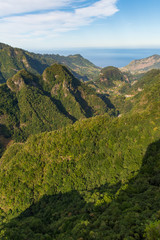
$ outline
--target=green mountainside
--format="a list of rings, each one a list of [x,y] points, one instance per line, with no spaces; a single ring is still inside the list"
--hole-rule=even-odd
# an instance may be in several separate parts
[[[143,91],[144,88],[148,88],[154,84],[158,79],[160,75],[160,69],[158,70],[159,69],[154,69],[152,70],[151,70],[144,74],[138,81],[134,81],[132,84],[132,88],[130,89],[129,89],[128,93],[133,94],[137,94],[135,93],[139,92]]]
[[[11,136],[15,141],[24,141],[31,134],[35,134],[41,132],[55,130],[77,121],[78,119],[90,117],[108,112],[114,115],[114,109],[110,110],[106,103],[89,87],[74,77],[72,73],[64,66],[57,64],[55,64],[50,67],[46,68],[42,75],[38,77],[30,73],[23,69],[7,80],[7,84],[1,84],[0,89],[1,96],[0,103],[0,125],[1,129],[0,135],[2,139],[0,139],[1,144],[9,141]]]
[[[50,54],[44,54],[43,56],[46,60],[47,61],[53,61],[53,60],[70,68],[75,76],[76,77],[85,81],[95,79],[98,75],[100,71],[100,68],[96,66],[88,60],[84,58],[79,54],[72,55],[66,56],[68,57],[58,55]]]
[[[65,108],[67,112],[75,118],[78,119],[86,117],[90,117],[99,114],[103,114],[108,110],[105,103],[101,98],[96,95],[95,91],[94,91],[84,83],[81,82],[73,76],[69,70],[64,66],[56,64],[45,70],[42,76],[43,83],[42,84],[44,89],[50,93],[52,97],[56,98],[56,100],[61,102]]]
[[[126,90],[125,94],[118,95],[113,95],[109,98],[120,113],[125,113],[130,111],[133,112],[141,112],[146,110],[147,109],[152,109],[152,105],[154,108],[154,106],[156,102],[159,97],[160,75],[160,71],[158,70],[152,70],[148,72],[143,76],[143,77],[134,83],[131,87]],[[159,108],[158,104],[156,108]]]
[[[52,54],[37,54],[33,53],[20,49],[16,48],[0,43],[0,83],[4,83],[7,79],[11,77],[17,72],[22,69],[24,69],[34,74],[42,74],[46,67],[50,66],[56,62],[65,65],[71,69],[74,75],[80,79],[86,80],[95,78],[95,77],[99,72],[100,71],[98,67],[97,67],[86,59],[84,59],[80,54],[67,56],[68,57]]]
[[[122,73],[119,69],[115,67],[109,66],[110,67],[106,67],[102,69],[100,73],[100,77],[99,81],[107,87],[111,87],[115,86],[115,82],[118,81],[125,81],[125,79]]]
[[[48,237],[48,239],[77,239],[81,238],[86,239],[108,239],[123,239],[128,236],[133,240],[136,233],[136,239],[142,239],[146,221],[159,211],[159,204],[152,204],[152,208],[149,207],[153,200],[153,195],[152,191],[154,191],[154,198],[159,202],[159,169],[158,156],[150,154],[146,163],[143,158],[147,149],[147,146],[154,141],[158,140],[160,132],[160,117],[159,112],[154,112],[154,121],[153,118],[153,113],[136,114],[112,120],[107,116],[93,118],[92,120],[84,120],[63,130],[34,136],[30,137],[26,143],[22,144],[14,144],[6,151],[1,160],[0,185],[2,217],[11,212],[14,217],[18,216],[21,213],[19,217],[12,220],[5,226],[5,230],[2,234],[12,240],[16,236],[22,239],[35,239]],[[155,165],[150,168],[150,161],[154,161]],[[127,200],[132,198],[131,203]],[[117,231],[122,227],[121,232]],[[152,150],[156,148],[153,145]],[[117,225],[120,227],[116,230]]]
[[[0,76],[2,84],[0,84],[0,217],[0,239],[5,240],[130,240],[156,240],[160,239],[160,147],[160,71],[156,68],[139,77],[135,77],[114,67],[106,67],[99,72],[96,67],[79,55],[65,57],[57,55],[45,55],[35,54],[0,43]],[[83,82],[79,80],[83,74],[83,79],[94,79],[94,81]]]
[[[101,70],[99,76],[93,81],[91,81],[87,82],[88,85],[95,89],[98,93],[107,94],[120,94],[124,92],[129,88],[130,88],[130,83],[132,79],[132,75],[128,73],[122,73],[119,69],[115,67],[110,66],[102,69]]]
[[[8,100],[7,107],[1,99],[3,123],[7,120],[9,125],[13,129],[20,126],[21,131],[24,127],[30,135],[26,142],[13,143],[6,150],[0,160],[0,195],[1,227],[0,238],[6,240],[47,240],[63,240],[99,240],[103,239],[110,240],[122,239],[127,240],[140,239],[155,240],[160,238],[159,230],[160,224],[160,194],[159,190],[160,180],[160,113],[160,74],[157,70],[149,72],[129,89],[131,96],[119,95],[110,100],[122,114],[114,118],[107,114],[108,109],[100,97],[96,95],[94,91],[85,84],[76,79],[65,66],[55,64],[45,70],[39,78],[23,70],[7,81],[7,85],[1,85],[1,91]],[[54,131],[47,129],[42,133],[31,135],[32,131],[40,126],[39,119],[47,122],[46,127],[51,125],[52,121],[47,114],[47,107],[52,104],[51,109],[59,114],[58,119],[62,118],[62,122],[68,120],[65,127]],[[68,124],[76,120],[75,124]],[[96,113],[101,115],[93,117]],[[15,121],[11,120],[13,114]],[[64,121],[62,114],[66,117]],[[16,110],[12,107],[16,105]]]

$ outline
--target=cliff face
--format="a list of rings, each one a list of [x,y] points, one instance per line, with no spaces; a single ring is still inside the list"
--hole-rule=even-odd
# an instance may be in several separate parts
[[[121,71],[126,72],[131,72],[133,74],[145,73],[146,72],[153,69],[160,69],[160,55],[152,55],[154,56],[150,56],[150,57],[138,60],[135,60],[131,62],[126,66],[121,68]]]

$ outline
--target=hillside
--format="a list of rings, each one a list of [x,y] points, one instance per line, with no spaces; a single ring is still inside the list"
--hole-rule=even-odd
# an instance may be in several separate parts
[[[155,82],[156,83],[160,75],[160,69],[153,69],[149,71],[142,76],[139,80],[132,83],[132,87],[130,88],[128,92],[136,94],[137,93],[143,91],[144,88],[148,88],[152,86]]]
[[[128,71],[133,74],[139,74],[144,73],[150,70],[155,69],[160,69],[160,55],[156,55],[158,54],[145,58],[137,60],[134,60],[127,65],[127,66],[123,67],[120,69],[123,73],[124,70],[124,72],[128,72]]]
[[[125,81],[125,79],[122,73],[119,69],[115,67],[109,66],[110,67],[106,67],[101,70],[100,75],[99,81],[105,85],[107,87],[111,87],[115,86],[115,82],[118,81],[116,82],[121,81]]]
[[[146,110],[147,109],[152,109],[152,105],[154,107],[156,103],[157,108],[158,110],[159,106],[156,102],[159,98],[160,77],[160,70],[153,70],[155,69],[151,70],[145,74],[129,88],[127,89],[126,90],[124,94],[118,95],[119,96],[115,95],[110,96],[110,99],[114,105],[114,106],[119,112],[123,114],[129,112],[141,112]]]
[[[86,80],[95,78],[95,77],[99,72],[100,71],[98,67],[97,67],[86,59],[85,59],[80,55],[79,54],[75,55],[71,55],[67,57],[53,54],[48,55],[46,54],[35,54],[21,49],[15,48],[12,47],[1,43],[0,46],[0,83],[4,83],[7,79],[11,77],[17,72],[22,69],[24,69],[34,74],[42,74],[46,67],[50,66],[56,62],[63,64],[64,64],[71,69],[74,75],[80,79]]]
[[[91,81],[87,82],[88,85],[97,91],[97,93],[102,94],[115,94],[121,94],[122,91],[123,93],[126,89],[130,88],[130,83],[132,78],[131,74],[126,73],[122,73],[118,68],[111,66],[109,66],[102,69],[101,70],[99,76],[93,81]]]
[[[69,114],[73,116],[74,118],[78,119],[86,117],[90,117],[99,114],[103,114],[108,110],[106,105],[101,98],[96,95],[95,91],[94,91],[84,83],[81,82],[72,75],[70,71],[64,66],[56,64],[53,65],[45,70],[42,76],[42,79],[43,83],[42,83],[44,90],[50,92],[51,96],[57,99],[57,101],[60,101]]]
[[[7,84],[0,85],[1,100],[0,101],[0,125],[1,129],[0,137],[1,135],[0,143],[5,145],[5,142],[10,140],[11,136],[15,141],[24,141],[31,134],[35,134],[41,132],[55,130],[77,121],[78,119],[91,117],[97,115],[110,111],[110,113],[114,115],[114,108],[111,112],[109,106],[90,88],[74,77],[72,73],[64,66],[57,64],[55,64],[45,69],[42,75],[38,77],[30,73],[25,70],[21,70],[12,77],[7,80]]]
[[[160,123],[159,107],[160,103],[160,84],[159,77],[155,77],[154,84],[152,80],[146,87],[134,97],[133,105],[131,111],[117,118],[112,118],[107,114],[81,120],[56,131],[30,136],[26,142],[11,145],[5,152],[0,161],[0,189],[1,223],[1,239],[46,239],[71,240],[102,239],[114,240],[121,239],[154,240],[160,237],[156,231],[159,226],[160,195],[159,190],[160,179],[159,175]],[[72,92],[73,84],[68,73],[63,66],[56,66],[56,70],[49,67],[43,75],[41,81],[45,81],[44,87],[48,93],[54,93],[56,84],[57,99],[63,99],[61,92],[63,86]],[[60,79],[64,72],[67,80],[64,84],[60,84]],[[49,78],[52,74],[55,85],[51,89]],[[76,81],[74,87],[79,87]]]

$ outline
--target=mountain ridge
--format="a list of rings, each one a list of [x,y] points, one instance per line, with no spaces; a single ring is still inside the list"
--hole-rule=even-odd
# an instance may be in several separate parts
[[[159,198],[159,164],[158,160],[159,152],[159,142],[154,144],[153,141],[158,141],[160,132],[160,121],[159,111],[156,107],[141,113],[133,112],[127,115],[112,119],[107,115],[99,116],[89,119],[85,119],[67,127],[57,131],[30,136],[26,143],[21,144],[17,143],[9,147],[1,159],[0,180],[1,192],[1,211],[3,216],[10,213],[15,218],[5,224],[0,236],[6,236],[9,240],[18,234],[22,239],[39,237],[51,239],[55,238],[60,239],[76,239],[76,236],[85,239],[94,239],[90,236],[96,236],[97,240],[105,238],[116,240],[121,237],[121,239],[128,238],[134,239],[135,233],[138,240],[144,239],[145,224],[152,219],[152,215],[159,211],[159,205],[156,204]],[[46,222],[49,227],[46,231],[42,229]],[[122,230],[117,229],[117,224],[122,226]],[[78,198],[81,204],[74,203]],[[153,196],[157,199],[153,202]],[[31,223],[26,225],[26,221]],[[72,197],[75,201],[71,201]],[[61,214],[58,214],[60,209]],[[20,223],[22,219],[22,226]],[[70,204],[69,208],[66,207]]]
[[[159,189],[160,183],[160,94],[160,70],[151,70],[135,81],[125,78],[132,75],[124,73],[113,67],[105,68],[101,75],[106,84],[93,89],[88,86],[95,82],[86,83],[77,79],[66,65],[55,63],[46,67],[42,74],[35,74],[23,68],[8,79],[6,83],[0,85],[0,212],[0,239],[5,240],[95,240],[120,240],[156,240],[160,238],[160,193]],[[27,68],[28,58],[21,61],[24,57],[23,52],[19,60],[14,49],[10,49],[9,54],[10,63],[23,63]],[[3,65],[7,66],[5,60]]]
[[[86,118],[105,113],[109,111],[111,115],[114,114],[114,109],[110,110],[110,108],[105,101],[98,96],[92,89],[76,78],[74,76],[65,66],[56,63],[51,66],[46,68],[41,76],[37,76],[23,69],[18,72],[12,77],[7,80],[6,84],[0,85],[0,91],[3,97],[0,101],[0,111],[1,115],[0,119],[0,123],[6,130],[6,134],[0,134],[3,136],[12,136],[17,141],[25,141],[30,134],[34,134],[40,132],[55,130],[72,123],[80,119]]]
[[[72,55],[66,56],[68,57],[52,54],[37,54],[18,48],[14,48],[8,45],[1,43],[0,46],[0,83],[1,83],[5,82],[8,78],[12,77],[16,72],[24,68],[25,69],[30,72],[37,75],[38,74],[42,74],[46,67],[48,67],[57,62],[58,63],[65,64],[71,71],[72,69],[73,74],[80,79],[84,80],[93,79],[99,72],[99,68],[97,67],[92,63],[88,60],[84,58],[79,54]]]
[[[128,71],[132,73],[133,74],[141,74],[153,69],[160,69],[160,55],[156,54],[153,55],[146,58],[143,58],[138,60],[134,60],[130,62],[127,66],[120,68],[120,70],[124,72],[128,72]]]

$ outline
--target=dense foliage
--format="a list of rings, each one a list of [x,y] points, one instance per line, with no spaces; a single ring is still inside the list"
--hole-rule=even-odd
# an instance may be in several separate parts
[[[90,117],[99,114],[103,114],[107,111],[109,110],[109,109],[106,103],[89,87],[88,87],[73,76],[69,70],[64,66],[58,64],[54,64],[54,65],[46,69],[43,74],[43,83],[42,83],[44,90],[49,92],[51,95],[53,97],[64,106],[65,110],[75,119],[78,119],[86,117]],[[114,110],[113,113],[114,115]]]
[[[160,116],[156,109],[152,109],[151,113],[147,111],[142,114],[135,114],[113,119],[106,115],[78,122],[62,130],[39,135],[31,136],[25,144],[14,144],[6,151],[1,160],[0,183],[1,203],[2,215],[9,214],[8,217],[15,216],[24,211],[19,217],[13,220],[5,226],[4,236],[17,239],[21,236],[21,239],[46,239],[77,239],[81,238],[86,239],[131,239],[141,239],[145,231],[145,225],[159,209],[159,192],[158,188],[159,170],[159,142],[152,144],[147,151],[147,146],[153,142],[159,139],[160,129]],[[152,196],[157,200],[150,210],[149,205],[153,201]],[[150,162],[154,161],[155,164],[150,167]],[[30,225],[26,224],[30,221]]]
[[[84,59],[80,54],[67,56],[68,57],[52,54],[44,54],[46,55],[33,53],[20,49],[11,47],[7,45],[3,44],[0,43],[0,83],[4,83],[7,79],[11,77],[18,71],[22,69],[24,69],[34,74],[42,74],[46,67],[50,66],[56,62],[65,64],[65,65],[69,67],[75,75],[77,77],[80,79],[86,80],[95,78],[95,75],[98,75],[100,69],[86,59]]]
[[[131,82],[133,81],[133,77],[131,74],[127,73],[122,73],[119,69],[115,67],[110,66],[102,69],[101,70],[99,76],[93,81],[89,81],[88,80],[87,85],[91,87],[100,94],[107,97],[110,96],[117,96],[124,95],[130,90],[131,86]]]
[[[109,66],[110,67],[106,67],[102,69],[101,70],[100,74],[98,78],[95,82],[95,84],[99,85],[97,86],[99,87],[103,87],[107,88],[114,87],[116,84],[116,82],[124,82],[126,80],[123,74],[119,69],[115,67]]]
[[[94,116],[99,114],[103,114],[109,110],[109,108],[105,102],[89,87],[75,78],[72,74],[66,67],[59,64],[55,64],[46,69],[43,74],[44,75],[38,77],[30,73],[23,69],[7,80],[7,85],[0,86],[1,96],[0,108],[1,114],[0,123],[4,128],[8,129],[9,136],[12,136],[15,141],[24,141],[31,134],[47,131],[55,130],[74,122],[79,119]],[[109,114],[115,114],[113,109]],[[5,136],[2,132],[0,135]]]
[[[115,90],[111,97],[100,92],[98,96],[90,87],[76,79],[66,67],[55,63],[53,66],[46,68],[42,75],[38,77],[26,71],[22,70],[8,80],[6,84],[0,86],[1,97],[0,102],[0,155],[8,144],[6,139],[15,138],[19,143],[12,143],[7,148],[0,159],[0,240],[89,240],[130,240],[137,239],[156,240],[160,239],[160,193],[159,189],[160,181],[160,91],[160,73],[156,70],[150,72],[128,89],[122,89],[121,94]],[[115,117],[116,113],[115,106],[121,115]],[[124,81],[117,78],[118,83]],[[119,86],[126,88],[127,85]],[[23,142],[28,137],[27,142]],[[125,95],[127,91],[129,95]]]
[[[81,191],[79,192],[74,190],[64,193],[46,195],[32,205],[16,218],[12,219],[9,223],[2,225],[5,227],[1,233],[1,238],[4,239],[55,239],[59,240],[66,239],[66,240],[73,239],[87,239],[91,240],[95,239],[99,240],[103,239],[110,240],[125,239],[129,240],[138,239],[157,240],[160,236],[159,231],[160,223],[160,216],[159,212],[160,206],[160,199],[159,186],[160,182],[159,173],[159,166],[160,142],[158,141],[149,146],[143,159],[143,162],[139,173],[125,185],[121,186],[120,184],[112,185],[105,184],[98,188],[87,191]],[[5,214],[2,210],[2,220]]]
[[[160,85],[160,71],[158,70],[152,70],[147,73],[133,85],[132,86],[125,94],[118,95],[111,95],[110,98],[116,109],[121,113],[126,113],[131,111],[134,112],[141,112],[146,110],[146,109],[159,108],[160,95],[159,91]]]
[[[122,73],[119,69],[115,67],[109,66],[110,67],[106,67],[101,70],[101,80],[102,78],[104,82],[106,79],[106,85],[110,86],[109,87],[113,85],[114,85],[114,81],[119,81],[117,80],[124,81],[125,79]]]

